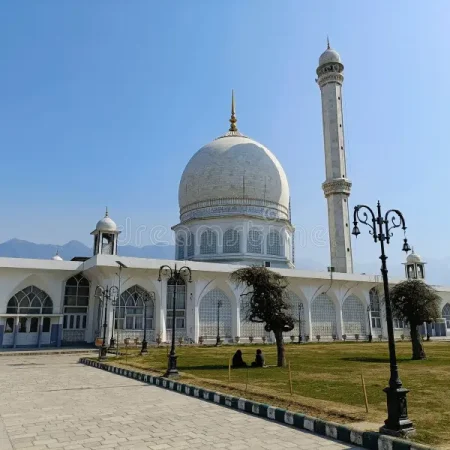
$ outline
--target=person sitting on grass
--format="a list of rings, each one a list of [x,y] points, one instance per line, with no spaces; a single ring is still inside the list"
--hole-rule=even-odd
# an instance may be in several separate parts
[[[252,362],[252,367],[265,367],[265,359],[263,354],[261,350],[259,348],[256,352],[255,362]]]
[[[232,363],[232,368],[236,368],[247,367],[247,365],[243,359],[242,356],[242,351],[238,349],[234,355],[233,354]]]

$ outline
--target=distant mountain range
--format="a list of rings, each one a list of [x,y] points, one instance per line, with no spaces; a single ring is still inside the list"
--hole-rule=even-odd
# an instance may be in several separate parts
[[[16,239],[12,239],[0,244],[0,257],[30,258],[33,259],[51,259],[56,253],[57,249],[61,257],[65,260],[70,260],[75,256],[88,257],[92,256],[92,249],[79,241],[73,240],[61,246],[50,244],[38,244],[23,240]],[[149,245],[141,247],[137,247],[130,245],[119,246],[119,255],[122,256],[146,258],[159,259],[174,259],[175,253],[175,247],[172,245]],[[450,285],[450,258],[434,259],[427,260],[426,271],[426,278],[429,283],[440,285]],[[326,271],[326,264],[306,258],[296,258],[295,264],[297,269],[302,270]],[[379,275],[379,262],[373,263],[355,263],[355,273],[375,274]],[[392,277],[403,278],[403,266],[389,267],[389,273]]]
[[[61,246],[50,244],[38,244],[24,240],[12,239],[0,244],[0,257],[9,257],[39,259],[50,259],[55,255],[57,250],[60,256],[65,260],[70,260],[74,257],[88,257],[92,256],[92,249],[79,241],[73,240]],[[119,247],[119,254],[123,256],[162,259],[173,259],[175,254],[175,247],[170,245],[151,245],[140,247],[127,245]]]

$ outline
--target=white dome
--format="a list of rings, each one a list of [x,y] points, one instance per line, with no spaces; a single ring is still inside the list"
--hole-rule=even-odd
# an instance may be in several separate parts
[[[116,232],[117,230],[117,226],[115,222],[110,218],[108,214],[108,210],[106,210],[105,217],[99,221],[97,223],[96,227],[96,231],[109,232]]]
[[[59,261],[63,261],[63,260],[59,255],[58,253],[56,254],[52,257],[52,260]]]
[[[333,49],[329,48],[327,48],[322,54],[319,59],[319,66],[321,66],[328,63],[341,63],[341,59],[339,54],[338,53],[338,52]]]
[[[420,255],[415,254],[413,249],[413,251],[407,257],[406,261],[410,264],[417,263],[422,263],[422,261]]]
[[[267,210],[275,217],[288,218],[289,210],[289,187],[286,175],[281,165],[275,156],[263,145],[242,135],[237,131],[228,133],[201,148],[189,161],[183,173],[179,187],[179,201],[181,221],[194,217],[206,216],[210,213],[204,210],[210,207],[215,207],[216,212],[221,209],[226,214],[260,214],[257,209],[265,210],[261,214],[267,214]]]

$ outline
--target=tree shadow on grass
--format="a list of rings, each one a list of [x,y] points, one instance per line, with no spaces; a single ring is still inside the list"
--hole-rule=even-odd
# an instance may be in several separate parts
[[[371,357],[362,356],[358,357],[347,357],[341,358],[342,360],[347,361],[357,362],[374,363],[390,363],[390,362],[389,358],[379,357]],[[397,362],[404,362],[411,361],[411,358],[397,357]]]
[[[186,371],[193,370],[221,370],[228,369],[228,365],[202,365],[200,366],[178,366],[179,371],[180,370]]]

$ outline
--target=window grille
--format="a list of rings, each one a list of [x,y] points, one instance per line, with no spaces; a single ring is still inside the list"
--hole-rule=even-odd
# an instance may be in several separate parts
[[[267,239],[267,254],[277,256],[281,256],[283,255],[283,251],[282,240],[279,232],[277,231],[272,231],[268,234]]]
[[[260,339],[265,336],[266,338],[270,338],[270,333],[265,331],[264,327],[265,325],[264,323],[254,322],[248,321],[246,318],[249,305],[249,301],[244,297],[242,297],[240,305],[240,317],[241,321],[240,326],[240,337],[245,338],[252,337],[256,339]]]
[[[283,333],[285,340],[292,335],[299,336],[299,321],[301,321],[301,329],[302,335],[306,334],[305,324],[304,309],[299,305],[303,304],[299,296],[291,291],[286,291],[286,298],[289,305],[290,306],[288,311],[294,319],[294,328],[289,332]]]
[[[380,300],[377,288],[372,288],[369,293],[370,300],[371,316],[372,328],[381,330],[382,326],[381,321],[381,315]]]
[[[448,302],[443,308],[442,312],[442,316],[446,321],[446,327],[449,328],[450,328],[450,305]]]
[[[358,333],[361,337],[366,335],[366,309],[360,299],[354,295],[350,295],[343,301],[342,311],[344,330],[344,334],[352,336]]]
[[[144,312],[147,320],[146,329],[148,330],[154,330],[154,302],[150,295],[150,293],[138,285],[134,285],[121,294],[119,304],[116,309],[116,319],[115,328],[123,330],[144,330]],[[144,307],[144,298],[149,298],[146,309]]]
[[[48,294],[35,286],[28,286],[13,296],[8,303],[6,313],[9,314],[53,314],[53,303]]]
[[[194,234],[192,233],[190,233],[188,238],[187,251],[187,256],[188,258],[192,258],[195,254],[195,245]]]
[[[247,252],[250,253],[254,253],[261,254],[262,252],[262,248],[263,236],[261,231],[255,229],[251,229],[248,233],[247,248]]]
[[[206,230],[201,234],[200,241],[200,254],[204,255],[209,254],[216,254],[217,252],[217,234],[211,230]]]
[[[177,259],[180,260],[184,260],[185,258],[185,238],[183,235],[179,235],[177,241]]]
[[[223,253],[239,253],[240,251],[240,236],[238,231],[233,229],[229,229],[224,233],[223,238]]]
[[[217,337],[218,325],[218,316],[219,318],[219,334],[221,338],[232,338],[232,315],[231,302],[223,291],[219,289],[213,289],[202,298],[199,308],[199,335],[206,339],[211,339]]]
[[[325,294],[321,294],[312,300],[311,307],[312,335],[310,339],[314,339],[318,334],[322,337],[331,337],[337,333],[336,316],[336,309],[334,304],[330,297]]]
[[[175,305],[176,309],[175,320],[175,333],[177,338],[186,336],[186,300],[187,290],[186,283],[181,279],[177,281],[176,290],[176,296]],[[173,299],[175,283],[173,279],[169,279],[167,286],[167,297],[166,306],[167,304],[166,324],[167,340],[170,340],[172,335],[171,332],[173,324]]]

